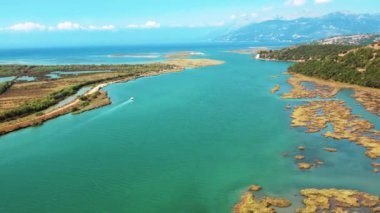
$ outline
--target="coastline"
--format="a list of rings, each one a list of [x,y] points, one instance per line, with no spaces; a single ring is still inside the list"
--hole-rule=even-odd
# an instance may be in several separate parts
[[[306,76],[301,74],[295,73],[289,73],[293,76],[288,79],[288,83],[290,83],[293,87],[292,91],[297,90],[305,92],[304,88],[300,85],[297,85],[291,82],[296,79],[297,83],[300,82],[311,82],[321,86],[327,86],[331,88],[330,94],[323,94],[327,97],[332,97],[336,95],[340,91],[343,89],[350,89],[355,93],[351,96],[362,105],[363,105],[365,109],[375,115],[380,116],[380,100],[376,97],[380,97],[380,89],[376,88],[367,87],[351,84],[340,82],[330,80],[326,80],[314,77]],[[284,94],[283,98],[296,98],[298,97],[286,96],[289,94]]]
[[[224,61],[211,59],[170,59],[163,62],[165,64],[177,66],[185,68],[194,68],[219,65],[226,63]]]
[[[290,99],[291,98],[298,98],[297,95],[301,97],[305,97],[305,94],[310,95],[307,97],[315,97],[318,95],[323,95],[326,97],[332,97],[336,95],[340,91],[343,89],[352,89],[355,93],[351,96],[362,105],[363,105],[366,110],[380,117],[380,100],[375,97],[380,97],[380,89],[378,88],[368,87],[352,84],[314,77],[304,75],[297,73],[286,71],[293,76],[287,80],[289,84],[293,87],[292,91],[283,95],[282,98]],[[317,85],[327,86],[333,89],[329,94],[323,93],[319,93],[322,91],[317,91],[313,90],[307,91],[300,83],[303,82],[311,82]],[[305,62],[305,60],[284,60],[261,58],[258,53],[256,60],[268,61],[285,62],[291,62],[296,63]]]
[[[331,125],[332,129],[320,134],[326,138],[332,138],[336,140],[341,140],[345,139],[358,145],[366,149],[365,155],[373,161],[373,165],[378,163],[376,162],[380,155],[380,148],[379,144],[380,140],[380,132],[376,130],[371,122],[362,118],[358,115],[353,114],[351,108],[347,106],[345,101],[332,99],[343,89],[352,89],[354,93],[352,97],[368,111],[374,114],[374,116],[379,116],[380,100],[377,98],[380,97],[380,89],[366,87],[311,77],[296,73],[289,73],[292,75],[287,81],[292,87],[291,91],[282,95],[282,99],[304,99],[306,103],[295,105],[291,115],[291,127],[304,127],[306,133],[314,133],[321,132]],[[313,88],[306,88],[303,84],[304,82],[313,83]],[[373,168],[373,173],[378,173],[378,168]]]
[[[362,118],[358,115],[352,114],[352,110],[347,106],[345,101],[341,100],[330,100],[334,97],[343,89],[353,89],[355,100],[362,104],[367,111],[372,112],[376,116],[380,116],[379,104],[380,89],[321,79],[291,72],[291,77],[286,81],[293,87],[290,93],[286,93],[282,95],[282,99],[305,99],[306,103],[296,104],[291,115],[291,127],[301,127],[306,128],[306,133],[312,133],[321,132],[330,125],[332,129],[322,134],[324,138],[332,138],[338,141],[344,139],[364,148],[366,156],[372,161],[371,166],[375,174],[379,172],[378,168],[379,164],[377,161],[380,156],[380,132],[374,129],[374,125],[370,122]],[[299,195],[303,198],[303,207],[297,207],[296,212],[316,212],[321,209],[329,211],[339,211],[350,210],[356,208],[362,209],[366,208],[373,212],[378,212],[380,209],[380,198],[375,195],[353,189],[329,188],[304,188],[299,191]],[[259,212],[275,212],[280,208],[286,208],[292,205],[292,202],[285,197],[271,197],[274,195],[260,194],[255,194],[263,188],[257,185],[252,185],[241,197],[240,201],[234,205],[234,213]],[[299,169],[306,170],[323,165],[324,161],[318,160],[314,161],[319,163],[311,164],[307,161],[298,163]],[[301,83],[308,82],[315,84],[312,88],[307,88]],[[304,161],[305,155],[298,155],[294,157],[298,161]],[[337,152],[337,149],[324,147],[323,150],[329,152]],[[271,90],[274,94],[278,89],[277,85]],[[299,150],[303,151],[305,148],[300,145]],[[317,98],[314,100],[306,100],[309,98]],[[285,109],[291,109],[290,104]],[[363,94],[368,95],[363,98]],[[371,102],[372,98],[376,100]]]
[[[270,61],[285,62],[295,62],[293,63],[305,62],[305,60],[286,60],[272,59],[257,57],[254,59],[259,60],[266,61]]]
[[[0,125],[0,136],[22,129],[33,126],[38,126],[49,120],[53,119],[71,112],[75,114],[75,110],[79,107],[79,113],[99,108],[111,104],[112,102],[105,91],[101,90],[111,84],[119,83],[123,83],[140,78],[160,75],[164,74],[184,71],[187,68],[198,68],[202,67],[219,65],[224,63],[224,61],[215,60],[207,59],[174,59],[172,60],[168,60],[163,63],[173,65],[177,67],[169,70],[155,71],[149,72],[130,77],[126,77],[116,80],[107,81],[97,84],[83,95],[87,97],[92,95],[98,92],[103,93],[105,100],[99,104],[93,106],[84,110],[80,110],[80,106],[81,102],[79,97],[72,101],[48,113],[38,116],[37,117],[36,113],[19,118],[18,119],[5,122]]]
[[[375,195],[351,189],[345,189],[327,188],[323,189],[311,188],[303,188],[297,193],[301,196],[303,205],[296,208],[295,212],[299,213],[330,212],[349,212],[345,210],[360,209],[367,209],[373,212],[379,212],[380,208],[380,198]],[[285,211],[293,205],[292,201],[285,197],[277,197],[272,194],[268,194],[263,191],[261,186],[257,185],[252,185],[241,197],[240,201],[234,206],[233,211],[235,213],[265,212],[274,213],[281,209],[285,209]]]
[[[41,116],[36,116],[33,114],[14,120],[8,121],[1,124],[0,136],[22,129],[33,126],[38,126],[42,124],[47,121],[72,112],[75,107],[78,107],[81,102],[79,97],[74,100],[46,114],[40,115]],[[131,77],[124,78],[122,79],[105,82],[100,83],[94,86],[94,87],[84,94],[84,96],[88,96],[96,93],[97,92],[104,92],[107,98],[109,100],[103,104],[97,106],[90,109],[84,110],[87,111],[92,110],[98,108],[108,105],[112,103],[105,91],[102,91],[103,88],[111,84],[118,83],[123,83],[140,78],[144,77],[155,76],[175,72],[183,71],[185,68],[181,67],[176,69],[170,70],[164,70],[160,72],[149,72],[144,74]]]

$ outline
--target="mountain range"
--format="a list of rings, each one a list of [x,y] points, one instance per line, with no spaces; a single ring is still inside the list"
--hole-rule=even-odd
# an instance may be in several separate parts
[[[219,37],[217,40],[222,41],[236,41],[259,42],[291,42],[293,43],[308,42],[328,37],[340,35],[360,34],[369,33],[376,33],[380,32],[380,14],[351,14],[336,12],[319,17],[301,18],[290,20],[270,20],[258,23],[252,23],[235,30],[229,32]]]
[[[350,45],[367,45],[371,44],[375,42],[380,42],[380,34],[355,34],[353,35],[343,35],[335,36],[315,41],[315,43],[320,44],[331,44]]]

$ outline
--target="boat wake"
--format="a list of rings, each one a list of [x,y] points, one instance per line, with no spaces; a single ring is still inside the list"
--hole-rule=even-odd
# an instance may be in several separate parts
[[[91,117],[91,119],[85,120],[87,121],[81,124],[84,125],[97,119],[104,116],[114,112],[123,107],[124,106],[131,104],[134,102],[134,97],[129,98],[128,100],[124,101],[110,109],[100,114],[98,114],[95,116]]]
[[[134,102],[134,98],[132,97],[127,100],[117,105],[108,111],[102,114],[103,116],[103,114],[107,114],[115,111],[126,105],[130,104]]]

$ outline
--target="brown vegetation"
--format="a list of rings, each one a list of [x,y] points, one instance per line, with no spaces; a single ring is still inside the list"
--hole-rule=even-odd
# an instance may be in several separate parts
[[[219,65],[224,63],[224,61],[208,59],[172,59],[164,62],[165,64],[177,66],[185,68],[196,68],[208,66],[212,66]]]
[[[300,190],[300,194],[304,197],[303,204],[305,205],[301,208],[297,208],[296,212],[301,213],[336,212],[334,213],[345,212],[357,212],[355,211],[364,212],[380,212],[380,198],[377,196],[355,190],[339,189],[332,188],[330,189],[321,189],[309,188]],[[239,203],[234,206],[234,213],[274,213],[278,211],[272,207],[285,208],[289,208],[292,204],[288,199],[282,198],[264,197],[260,199],[255,196],[252,191],[247,191],[242,197]]]
[[[380,138],[373,133],[374,131],[377,135],[379,131],[373,130],[373,124],[366,120],[360,119],[356,116],[352,115],[350,108],[346,107],[344,101],[312,101],[305,105],[296,106],[292,116],[292,127],[306,127],[308,132],[318,132],[326,128],[328,124],[332,124],[333,132],[329,131],[322,135],[339,140],[344,139],[352,141],[361,146],[367,148],[366,156],[374,159],[380,157]]]

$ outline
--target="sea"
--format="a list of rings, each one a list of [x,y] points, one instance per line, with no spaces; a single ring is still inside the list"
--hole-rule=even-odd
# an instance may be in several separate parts
[[[286,81],[290,76],[283,73],[293,63],[255,60],[253,56],[226,52],[230,50],[263,46],[278,48],[285,44],[215,43],[154,45],[135,46],[4,49],[0,50],[0,64],[113,64],[158,62],[164,60],[165,54],[181,51],[193,51],[197,58],[216,59],[226,61],[223,65],[191,69],[109,85],[105,88],[112,101],[111,105],[77,115],[69,114],[49,121],[40,126],[23,129],[0,137],[0,212],[58,212],[134,212],[138,213],[165,212],[230,212],[250,185],[257,184],[264,188],[257,196],[285,197],[293,201],[292,207],[278,212],[292,212],[303,204],[299,190],[306,188],[335,188],[360,190],[380,196],[380,175],[372,172],[371,160],[365,156],[365,149],[344,139],[339,141],[322,137],[320,133],[305,133],[305,128],[291,128],[291,110],[284,109],[287,104],[294,106],[306,103],[305,100],[283,100],[280,96],[291,89]],[[335,99],[344,100],[355,114],[374,123],[376,129],[380,130],[380,118],[368,111],[351,97],[352,91],[343,89]],[[305,154],[307,163],[318,159],[324,161],[323,166],[304,171],[298,169],[295,158],[297,154]],[[271,90],[277,83],[282,87],[278,93],[272,95]],[[324,147],[336,148],[339,152],[333,153],[324,151]],[[303,153],[298,150],[298,146],[305,146]]]

